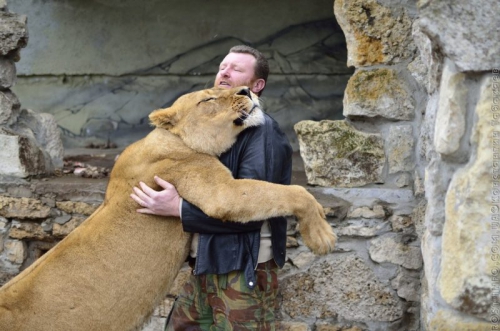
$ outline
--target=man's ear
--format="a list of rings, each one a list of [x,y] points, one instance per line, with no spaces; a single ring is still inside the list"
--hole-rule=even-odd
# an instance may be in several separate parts
[[[159,128],[169,129],[173,127],[177,122],[177,111],[172,107],[167,108],[155,110],[149,116],[150,123],[155,126]]]
[[[263,90],[266,84],[264,79],[260,78],[256,80],[255,80],[252,85],[251,90],[253,93],[258,94],[259,94],[259,92]]]

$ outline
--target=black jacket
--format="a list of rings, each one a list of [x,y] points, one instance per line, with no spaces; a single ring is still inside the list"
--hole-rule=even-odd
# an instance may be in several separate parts
[[[263,221],[251,222],[244,224],[233,222],[224,222],[209,217],[195,206],[184,200],[182,206],[182,222],[185,232],[200,233],[194,274],[224,274],[236,270],[244,270],[247,284],[252,289],[256,284],[254,271],[256,267],[260,242],[260,232]],[[257,127],[248,128],[239,135],[237,141],[230,150],[220,155],[220,161],[231,170],[234,178],[256,179],[281,184],[290,184],[292,164],[292,149],[285,134],[280,130],[276,121],[266,114],[264,124]],[[287,222],[284,217],[270,219],[271,237],[274,260],[280,268],[284,265],[286,250],[286,236]]]

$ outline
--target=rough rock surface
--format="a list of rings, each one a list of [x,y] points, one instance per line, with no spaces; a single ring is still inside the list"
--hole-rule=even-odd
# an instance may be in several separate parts
[[[393,13],[388,7],[383,6],[374,0],[356,0],[350,1],[340,0],[336,0],[334,4],[334,12],[336,17],[346,36],[348,52],[348,65],[357,67],[362,66],[397,63],[412,56],[415,49],[411,37],[411,21],[405,11],[398,15]]]
[[[293,318],[298,317],[328,318],[333,317],[354,321],[393,321],[401,317],[403,312],[401,303],[395,297],[393,291],[378,281],[372,271],[365,262],[354,254],[347,254],[339,258],[335,258],[313,265],[307,272],[298,274],[288,277],[282,281],[283,310]]]
[[[500,33],[500,21],[498,17],[500,10],[500,2],[496,1],[482,0],[471,2],[467,0],[455,0],[451,1],[427,1],[420,6],[420,19],[418,23],[423,31],[437,44],[444,54],[455,62],[460,71],[486,71],[492,68],[500,68]]]
[[[26,46],[28,40],[27,21],[27,17],[23,15],[19,15],[2,11],[0,14],[0,55],[4,56],[8,54],[13,51],[17,51],[18,49]]]
[[[398,120],[410,120],[414,118],[414,100],[408,92],[409,88],[404,80],[398,77],[397,73],[392,69],[384,69],[364,70],[357,70],[354,75],[350,78],[346,88],[343,101],[344,105],[343,115],[348,117],[355,116],[374,117],[378,116],[389,119]]]
[[[388,233],[380,237],[373,239],[370,243],[369,251],[371,259],[379,263],[388,262],[400,265],[408,269],[418,270],[422,267],[423,263],[420,247],[416,245],[408,245],[405,241],[402,235],[392,233]]]
[[[294,127],[299,139],[300,150],[309,184],[325,186],[350,187],[362,186],[369,183],[383,183],[382,172],[385,161],[382,139],[380,135],[365,133],[357,130],[345,121],[323,121],[319,122],[307,121],[298,122]]]
[[[411,125],[393,125],[389,130],[387,142],[389,173],[391,174],[399,172],[409,171],[413,170],[415,166],[414,157],[414,146],[415,144],[413,136],[413,129]]]
[[[455,173],[446,196],[446,220],[443,231],[442,269],[439,282],[440,292],[444,300],[453,307],[460,311],[479,317],[487,318],[492,304],[492,293],[495,289],[495,285],[491,278],[494,262],[492,258],[491,237],[491,229],[489,225],[492,214],[490,210],[491,204],[485,197],[490,196],[492,188],[493,139],[500,131],[500,122],[491,122],[491,114],[493,103],[492,76],[482,82],[480,99],[476,107],[477,121],[474,126],[471,138],[471,144],[476,146],[476,152],[467,165]]]
[[[47,218],[50,214],[50,207],[43,204],[40,200],[27,198],[15,198],[4,196],[0,196],[0,215],[6,218],[29,219],[40,219]]]
[[[446,61],[443,69],[438,110],[436,116],[436,121],[434,137],[434,144],[437,152],[445,155],[449,155],[457,151],[460,146],[460,141],[465,132],[465,119],[467,107],[467,95],[468,89],[465,83],[465,75],[456,71],[455,67],[451,61]]]

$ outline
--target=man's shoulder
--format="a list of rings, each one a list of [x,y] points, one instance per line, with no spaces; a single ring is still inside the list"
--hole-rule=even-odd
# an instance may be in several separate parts
[[[240,134],[240,136],[244,135],[265,134],[273,134],[284,135],[277,121],[268,114],[264,112],[264,123],[258,126],[252,127],[245,130]]]

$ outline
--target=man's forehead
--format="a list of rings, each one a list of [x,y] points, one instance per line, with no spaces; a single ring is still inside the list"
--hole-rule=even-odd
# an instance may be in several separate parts
[[[244,53],[236,53],[232,52],[234,53],[230,53],[222,60],[221,64],[234,64],[239,65],[237,64],[244,65],[248,64],[252,65],[254,64],[256,60],[254,56],[250,54]]]

